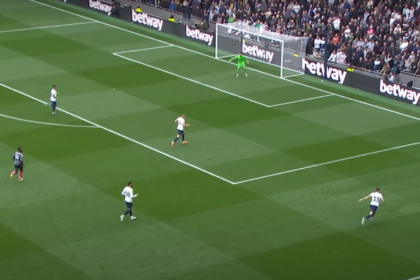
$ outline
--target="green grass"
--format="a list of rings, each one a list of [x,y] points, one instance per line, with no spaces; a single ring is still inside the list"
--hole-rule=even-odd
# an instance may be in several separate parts
[[[336,280],[404,280],[420,275],[420,253],[418,243],[420,208],[419,174],[420,144],[406,145],[420,142],[420,115],[416,107],[305,76],[284,80],[263,73],[276,74],[265,66],[252,63],[249,77],[235,78],[235,65],[211,58],[212,48],[186,41],[52,0],[40,0],[48,6],[24,0],[2,2],[0,13],[0,144],[1,159],[0,214],[0,263],[1,279],[28,280],[36,279],[85,280],[145,279],[149,280],[309,280],[313,279]],[[381,186],[386,200],[375,220],[362,227],[359,220],[367,214],[368,204],[356,201],[376,188]],[[121,223],[118,218],[125,209],[120,191],[130,179],[139,193],[133,208],[138,221]],[[177,145],[172,150],[169,144],[175,135],[173,120],[184,112],[192,125],[187,131],[188,146]],[[18,145],[24,147],[26,163],[25,181],[10,180],[11,156]],[[48,100],[49,89],[55,83],[58,87],[60,111],[54,117],[42,102]],[[54,25],[67,25],[54,28],[38,28]],[[88,18],[106,23],[91,22]],[[331,93],[328,97],[313,99]]]

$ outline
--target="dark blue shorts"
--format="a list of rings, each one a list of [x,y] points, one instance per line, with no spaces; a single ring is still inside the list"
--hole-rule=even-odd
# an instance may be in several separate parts
[[[52,107],[56,107],[57,103],[56,101],[54,102],[55,101],[51,101],[51,105]]]
[[[183,130],[177,130],[177,134],[181,136],[185,133],[184,132]]]
[[[378,207],[379,206],[370,205],[370,208],[373,213],[374,215],[376,211],[377,211]]]
[[[132,209],[132,203],[128,202],[125,202],[127,207],[127,209]]]
[[[20,165],[14,165],[14,168],[19,170],[22,171],[23,171],[23,165],[22,164]]]

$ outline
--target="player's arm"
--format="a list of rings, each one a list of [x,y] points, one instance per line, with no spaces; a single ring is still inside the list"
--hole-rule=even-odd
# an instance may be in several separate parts
[[[133,190],[129,190],[131,191],[129,192],[131,197],[133,198],[137,197],[138,194],[133,194]]]
[[[359,199],[359,202],[369,199],[371,196],[369,196],[371,195],[367,196],[361,199]]]
[[[231,62],[231,61],[239,58],[239,56],[237,56],[233,57],[233,58],[228,61]]]

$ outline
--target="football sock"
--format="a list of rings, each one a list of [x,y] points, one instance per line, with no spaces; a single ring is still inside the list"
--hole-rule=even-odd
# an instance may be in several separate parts
[[[182,141],[185,141],[185,135],[183,133],[182,137]]]
[[[366,219],[368,219],[372,217],[370,214],[366,216]]]
[[[131,212],[128,210],[126,210],[123,215],[125,216]]]
[[[178,137],[177,137],[172,141],[175,142],[178,140]]]
[[[12,173],[13,175],[17,174],[17,171],[13,171]]]
[[[133,216],[132,212],[133,211],[129,210],[129,215],[132,216]]]
[[[23,173],[22,171],[19,175],[19,179],[22,179],[23,177]]]

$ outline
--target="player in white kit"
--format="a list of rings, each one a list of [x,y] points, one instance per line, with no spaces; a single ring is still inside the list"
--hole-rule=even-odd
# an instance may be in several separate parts
[[[182,137],[183,144],[187,144],[188,142],[189,141],[185,141],[185,136],[184,127],[186,127],[190,126],[190,124],[186,124],[185,118],[185,114],[183,114],[175,120],[175,122],[177,125],[177,134],[176,138],[172,141],[171,142],[171,147],[173,147],[175,142],[181,137]]]
[[[132,182],[128,182],[127,186],[124,188],[121,194],[124,196],[124,200],[127,208],[125,212],[120,216],[120,220],[123,221],[125,216],[128,214],[130,215],[130,219],[132,220],[136,220],[136,217],[134,217],[132,212],[133,202],[133,198],[137,197],[137,194],[134,194],[133,189],[133,184]]]
[[[52,114],[55,114],[55,112],[57,105],[57,94],[56,87],[54,84],[53,86],[50,93],[50,102],[46,104],[48,105],[46,106],[51,106],[52,108]]]
[[[371,210],[369,214],[365,217],[363,217],[361,222],[363,226],[365,222],[368,219],[373,218],[381,202],[385,202],[384,201],[383,195],[380,192],[380,188],[376,188],[375,192],[374,192],[367,196],[359,200],[359,202],[366,200],[370,198],[371,198],[370,208]]]

